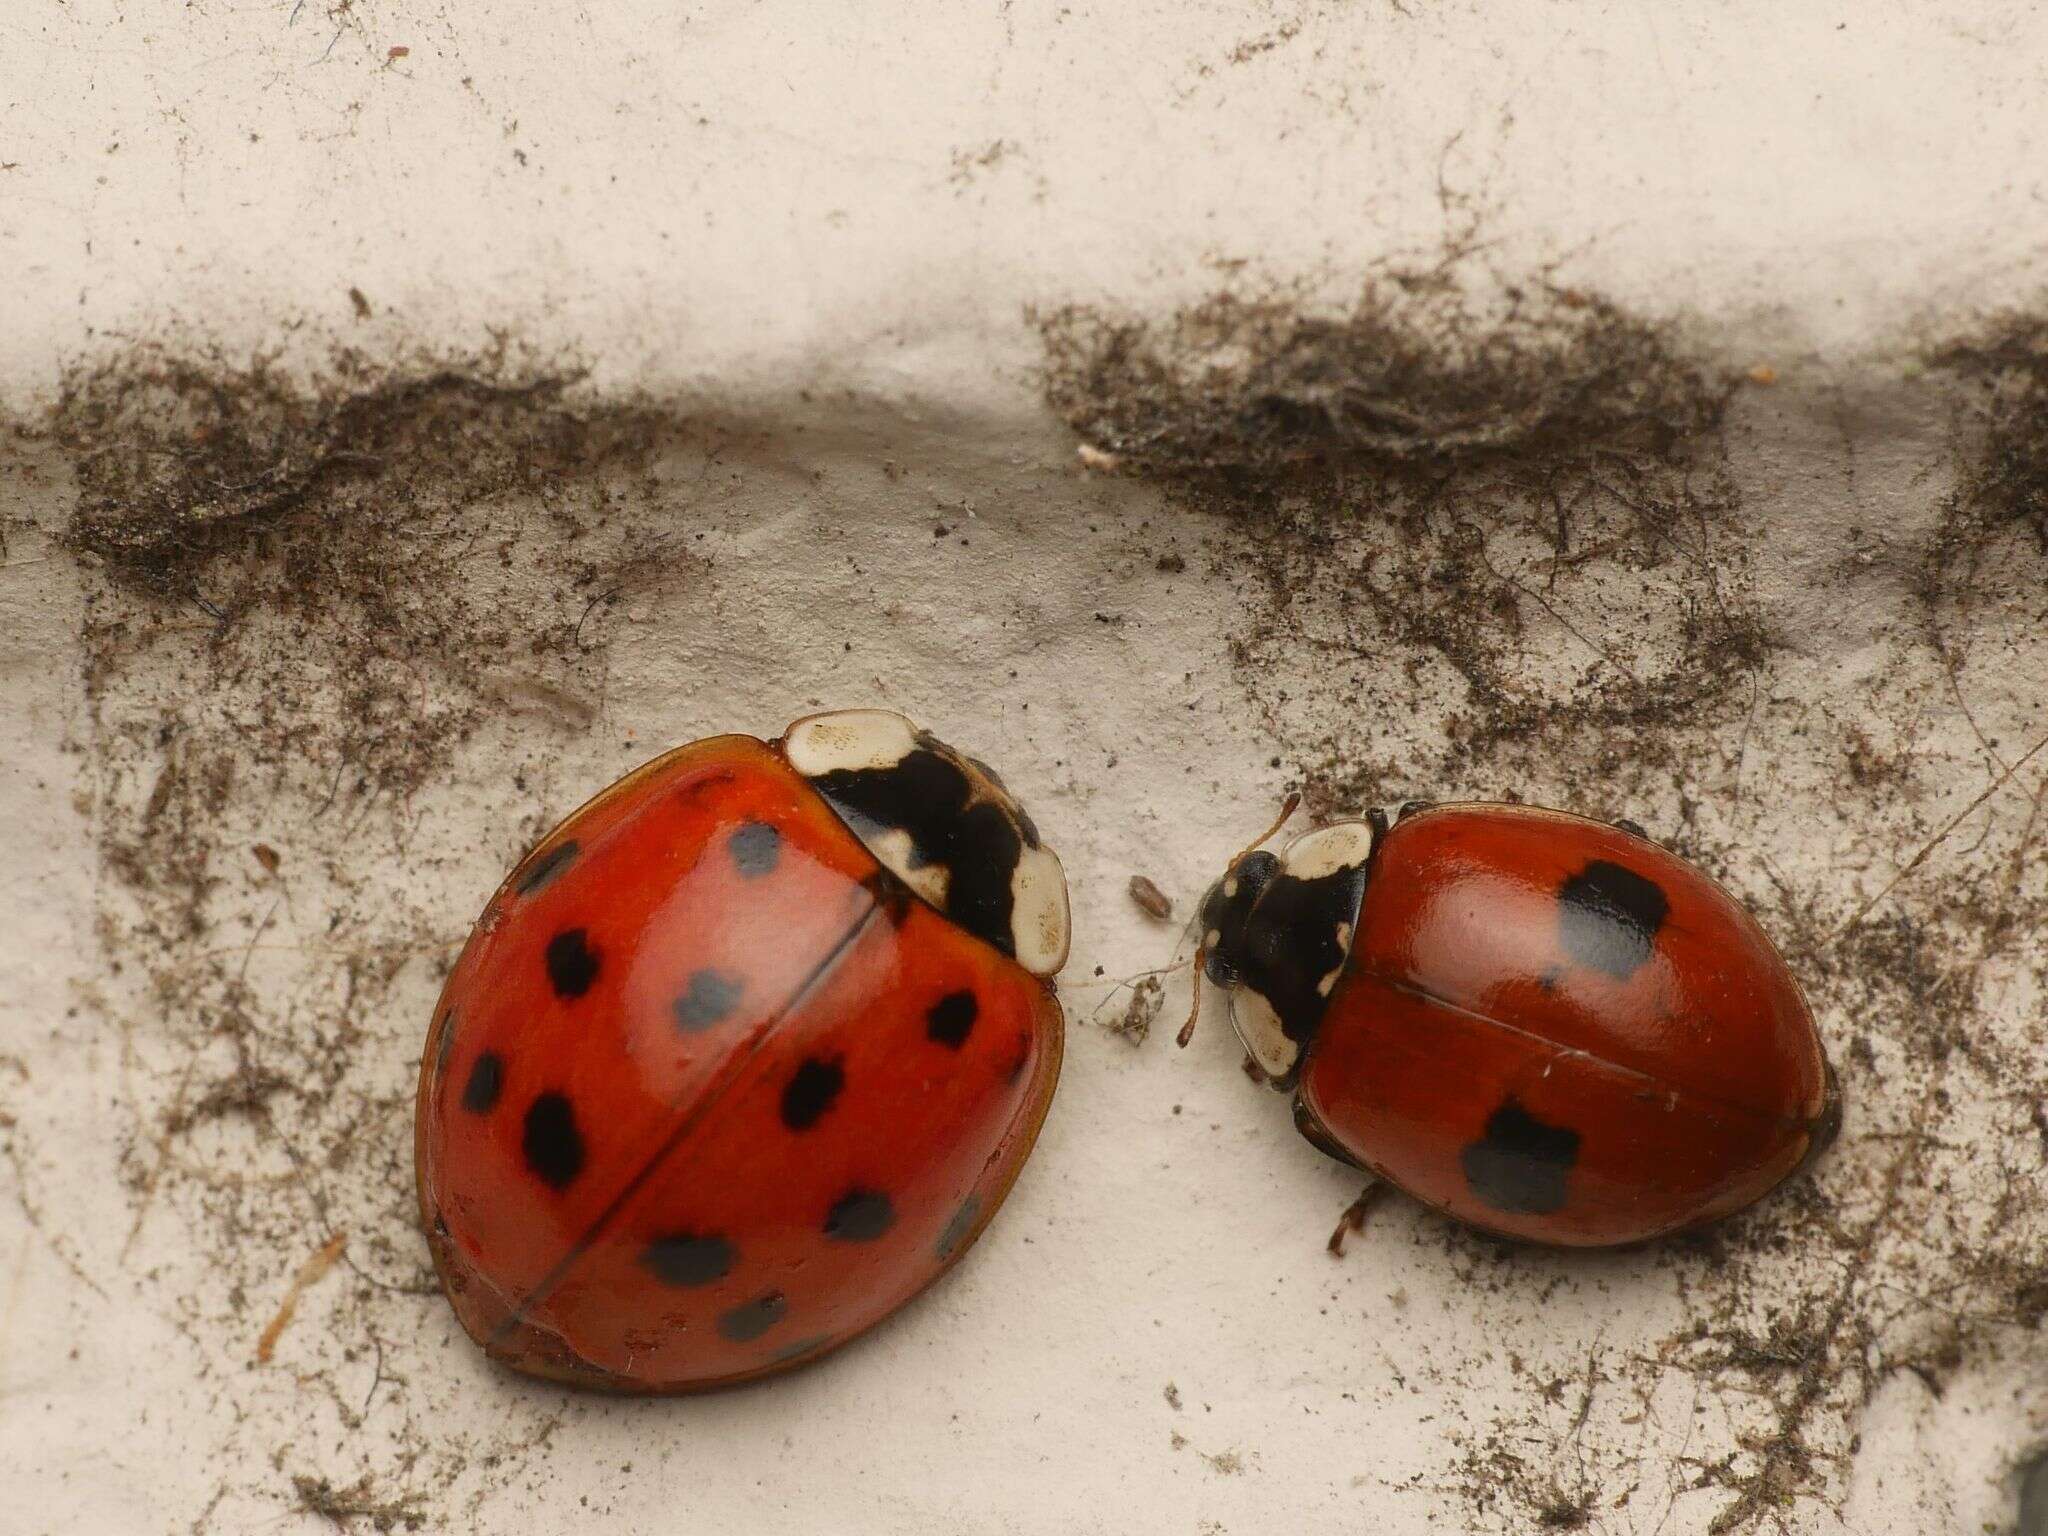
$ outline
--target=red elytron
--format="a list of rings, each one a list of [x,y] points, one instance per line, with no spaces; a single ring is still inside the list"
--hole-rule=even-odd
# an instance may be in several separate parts
[[[1825,1148],[1840,1120],[1835,1082],[1805,1002],[1786,964],[1750,914],[1707,876],[1637,833],[1546,810],[1470,803],[1420,810],[1398,821],[1334,823],[1295,840],[1280,857],[1260,850],[1241,857],[1206,900],[1203,919],[1207,979],[1227,989],[1234,1022],[1259,1073],[1293,1093],[1297,1125],[1314,1144],[1462,1220],[1503,1235],[1568,1246],[1623,1245],[1709,1222],[1752,1204]]]
[[[848,1341],[921,1291],[971,1245],[1017,1178],[1050,1102],[1062,1055],[1063,1018],[1049,979],[1066,955],[1066,889],[1057,861],[991,772],[889,713],[856,711],[801,720],[776,744],[730,735],[676,749],[604,791],[550,834],[491,899],[447,983],[427,1039],[417,1106],[417,1168],[423,1221],[449,1298],[466,1330],[498,1360],[536,1374],[621,1390],[685,1392],[793,1367]]]

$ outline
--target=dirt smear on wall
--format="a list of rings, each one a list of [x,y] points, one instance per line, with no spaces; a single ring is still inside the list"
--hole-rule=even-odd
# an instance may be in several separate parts
[[[109,972],[88,1000],[121,1034],[120,1169],[134,1213],[118,1262],[179,1323],[235,1406],[237,1445],[214,1448],[228,1466],[277,1469],[271,1482],[224,1481],[215,1506],[307,1509],[346,1529],[422,1529],[429,1509],[476,1508],[497,1466],[549,1435],[560,1406],[549,1393],[523,1397],[491,1444],[432,1428],[449,1382],[420,1379],[401,1364],[447,1327],[412,1207],[410,1065],[425,1012],[461,938],[465,882],[435,895],[474,850],[421,833],[465,794],[489,797],[492,868],[542,831],[546,755],[602,718],[608,640],[620,606],[688,591],[708,567],[693,547],[689,505],[708,450],[686,414],[655,403],[591,399],[573,366],[503,350],[382,365],[340,353],[316,371],[146,348],[74,373],[38,436],[57,448],[76,480],[75,513],[62,538],[84,561],[87,710],[79,780],[108,874],[98,916]],[[300,1296],[279,1297],[306,1255],[337,1255],[342,1267]]]
[[[2040,598],[2048,562],[2048,329],[2022,317],[1935,352],[1953,419],[1951,489],[1933,464],[1922,512],[1780,559],[1744,499],[1756,422],[1768,410],[1839,416],[1840,501],[1857,506],[1855,411],[1770,395],[1776,371],[1701,357],[1678,328],[1569,289],[1502,285],[1477,296],[1442,271],[1378,280],[1344,307],[1244,284],[1164,319],[1077,307],[1042,315],[1048,401],[1078,433],[1085,464],[1143,479],[1212,529],[1210,570],[1248,597],[1232,658],[1247,704],[1321,816],[1421,798],[1521,799],[1639,821],[1751,903],[1802,976],[1846,1086],[1849,1128],[1817,1175],[1705,1235],[1630,1255],[1579,1257],[1512,1248],[1421,1217],[1418,1241],[1440,1246],[1489,1318],[1464,1359],[1404,1364],[1451,1388],[1510,1338],[1523,1407],[1449,1435],[1454,1454],[1431,1491],[1461,1502],[1474,1529],[1805,1531],[1839,1513],[1871,1396],[1905,1372],[1938,1398],[1951,1377],[2004,1353],[2037,1361],[2048,1298],[2048,1120],[2038,1018],[2048,986],[2048,881],[2037,853],[2048,789],[2048,670]],[[1545,1303],[1617,1285],[1676,1308],[1678,1323],[1651,1353],[1560,1336]],[[1922,615],[1830,647],[1809,637],[1855,600]]]
[[[1973,634],[2000,627],[1996,615],[2023,608],[2038,584],[2041,556],[2048,555],[2048,318],[2023,314],[1994,319],[1972,334],[1934,348],[1927,365],[1959,382],[1964,390],[1954,407],[1954,486],[1942,503],[1939,525],[1921,547],[1913,585],[1926,617],[1929,640],[1952,670],[1966,665]]]
[[[1632,738],[1645,726],[1728,706],[1760,663],[1767,643],[1741,599],[1742,574],[1718,549],[1735,496],[1717,441],[1734,380],[1690,358],[1670,332],[1597,297],[1567,290],[1507,291],[1482,301],[1439,276],[1372,286],[1345,312],[1305,311],[1292,295],[1223,293],[1160,323],[1072,308],[1044,316],[1050,401],[1106,463],[1159,482],[1187,504],[1235,520],[1249,535],[1233,566],[1257,586],[1258,621],[1235,641],[1255,706],[1306,766],[1310,810],[1327,812],[1473,768],[1509,766],[1539,738],[1572,731]],[[1358,753],[1357,717],[1413,722],[1420,711],[1446,748],[1431,760],[1392,760],[1384,742]],[[1340,719],[1279,679],[1319,675],[1350,702]],[[1564,683],[1537,681],[1534,661],[1560,648],[1573,658]],[[1626,624],[1606,621],[1624,603]]]

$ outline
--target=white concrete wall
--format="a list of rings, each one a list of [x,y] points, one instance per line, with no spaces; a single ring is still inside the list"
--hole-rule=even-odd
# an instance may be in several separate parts
[[[1349,276],[1469,230],[1517,274],[1557,261],[1559,276],[1653,308],[1766,325],[1776,339],[1855,351],[1921,314],[2030,292],[2048,183],[2041,98],[2048,21],[2029,3],[1851,9],[1770,5],[895,5],[857,18],[796,8],[625,3],[609,6],[180,3],[84,0],[20,8],[0,22],[6,69],[3,261],[13,277],[3,379],[17,399],[94,341],[181,328],[269,346],[286,318],[357,332],[347,290],[359,288],[395,335],[472,343],[492,324],[592,353],[615,381],[779,387],[801,370],[883,386],[959,387],[1021,357],[1023,303],[1205,290],[1220,259]]]

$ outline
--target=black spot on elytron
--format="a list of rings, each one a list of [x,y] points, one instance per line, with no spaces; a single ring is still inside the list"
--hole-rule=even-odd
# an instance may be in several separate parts
[[[1565,1205],[1567,1176],[1575,1164],[1581,1140],[1579,1133],[1566,1127],[1548,1125],[1533,1117],[1511,1096],[1487,1119],[1483,1139],[1467,1145],[1460,1156],[1466,1181],[1473,1193],[1496,1210],[1520,1214],[1547,1214]]]
[[[583,1167],[585,1150],[570,1101],[561,1092],[547,1091],[538,1096],[529,1108],[524,1121],[522,1149],[526,1164],[536,1176],[557,1190],[565,1189],[577,1177]]]
[[[929,1009],[927,1015],[927,1033],[929,1039],[958,1050],[967,1040],[978,1015],[978,1002],[972,990],[959,990],[947,994]]]
[[[649,1243],[640,1257],[640,1263],[664,1284],[680,1287],[695,1287],[713,1283],[730,1272],[736,1258],[736,1250],[728,1240],[720,1236],[681,1232],[660,1237]]]
[[[587,929],[576,928],[563,931],[549,941],[545,955],[546,965],[551,984],[556,994],[565,999],[580,997],[589,990],[599,972],[599,955],[588,946]]]
[[[744,878],[756,878],[772,872],[779,859],[782,837],[775,827],[767,823],[755,821],[746,823],[734,831],[728,839],[727,847],[735,867]]]
[[[480,1115],[489,1113],[497,1104],[503,1085],[503,1061],[495,1052],[485,1051],[478,1056],[471,1069],[461,1099],[462,1108],[470,1113]]]
[[[950,1258],[974,1229],[981,1210],[979,1198],[970,1194],[949,1220],[934,1245],[935,1257],[942,1261]]]
[[[826,1236],[837,1241],[863,1243],[880,1238],[894,1225],[895,1216],[892,1205],[886,1194],[856,1187],[838,1199],[827,1214],[824,1230]]]
[[[785,1125],[795,1132],[811,1128],[830,1109],[844,1085],[844,1069],[840,1062],[832,1059],[811,1058],[802,1062],[785,1087],[781,1102],[781,1116]]]
[[[951,749],[921,732],[917,747],[896,763],[883,768],[834,770],[810,781],[854,833],[872,846],[880,834],[896,830],[908,834],[912,868],[943,867],[949,875],[942,910],[956,923],[1007,955],[1015,954],[1012,883],[1024,845],[1036,835],[1020,813],[988,799],[975,799],[975,786]]]
[[[557,845],[529,863],[519,876],[514,886],[515,894],[523,896],[532,894],[549,884],[574,863],[580,855],[580,843],[573,838]]]
[[[730,1342],[745,1343],[759,1338],[783,1318],[787,1310],[786,1298],[779,1292],[770,1291],[752,1300],[729,1309],[716,1320],[717,1333]]]
[[[671,1005],[676,1026],[686,1032],[697,1032],[723,1021],[737,1005],[744,991],[744,982],[721,971],[707,968],[693,973],[684,992]]]
[[[1560,890],[1560,943],[1573,961],[1625,980],[1650,958],[1656,936],[1669,913],[1668,901],[1658,884],[1643,875],[1610,861],[1596,860],[1566,880]]]

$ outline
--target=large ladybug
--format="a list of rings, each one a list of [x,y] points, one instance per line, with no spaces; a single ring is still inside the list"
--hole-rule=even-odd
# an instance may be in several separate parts
[[[738,1382],[816,1359],[888,1316],[960,1258],[1005,1198],[1033,1144],[1059,1075],[1064,1023],[1051,981],[1068,953],[1068,898],[1061,865],[994,773],[892,713],[865,709],[803,718],[776,743],[725,735],[672,750],[605,790],[549,834],[491,898],[446,984],[426,1042],[417,1105],[417,1174],[422,1216],[442,1281],[463,1327],[496,1359],[536,1375],[628,1391],[688,1391]]]
[[[1291,1093],[1297,1127],[1314,1145],[1458,1219],[1507,1237],[1575,1247],[1629,1244],[1711,1222],[1755,1202],[1826,1147],[1839,1123],[1839,1093],[1808,1009],[1785,962],[1749,913],[1711,879],[1639,833],[1548,810],[1501,804],[1455,804],[1326,825],[1297,838],[1279,855],[1256,848],[1241,855],[1204,900],[1198,977],[1223,989],[1252,1073]],[[1335,1253],[1381,1186],[1374,1183],[1330,1239]]]

